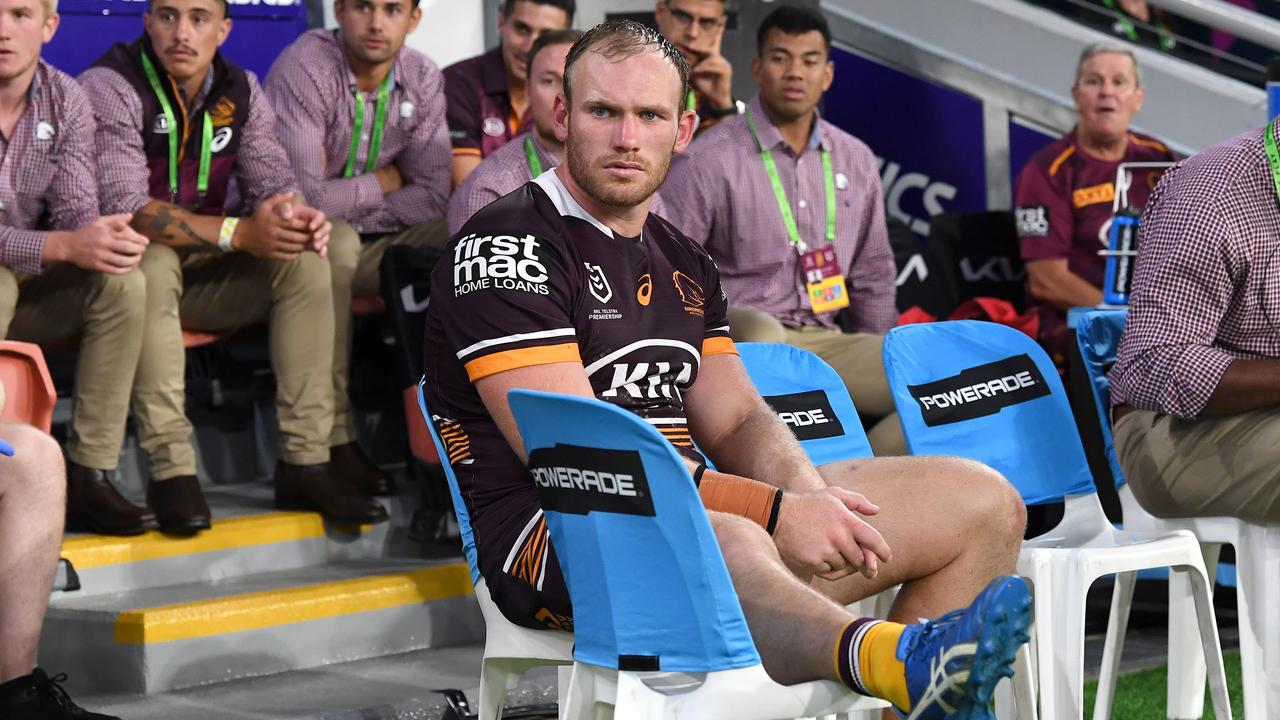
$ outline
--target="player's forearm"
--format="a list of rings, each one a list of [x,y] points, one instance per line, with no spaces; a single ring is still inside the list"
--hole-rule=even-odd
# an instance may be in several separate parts
[[[164,201],[152,200],[134,214],[131,226],[151,241],[172,247],[194,247],[212,250],[217,248],[223,218],[219,216],[200,215]]]
[[[720,470],[764,482],[790,492],[818,490],[825,487],[825,483],[790,430],[762,401],[760,408],[746,414],[738,423],[714,440],[712,446],[704,448]]]

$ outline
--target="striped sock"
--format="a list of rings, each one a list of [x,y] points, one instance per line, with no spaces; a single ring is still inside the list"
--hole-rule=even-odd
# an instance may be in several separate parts
[[[867,618],[861,618],[852,622],[843,629],[836,647],[835,666],[841,680],[849,687],[858,693],[887,700],[900,709],[909,710],[910,701],[906,681],[904,663],[896,657],[898,643],[905,625]]]

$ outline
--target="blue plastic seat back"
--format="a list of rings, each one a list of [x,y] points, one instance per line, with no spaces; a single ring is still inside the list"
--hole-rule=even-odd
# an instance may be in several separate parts
[[[576,660],[616,669],[704,672],[751,666],[760,662],[709,520],[685,463],[658,431],[632,413],[596,399],[512,389],[508,398],[523,440],[555,550],[573,603]]]
[[[811,352],[788,345],[767,343],[738,343],[737,347],[748,374],[758,392],[791,429],[814,464],[821,465],[840,460],[872,456],[872,451],[856,410],[843,381],[830,365]]]
[[[418,383],[418,402],[426,424],[429,429],[444,471],[446,476],[455,513],[459,526],[465,556],[470,568],[473,585],[479,582],[481,576],[478,564],[475,543],[467,509],[460,492],[459,485],[445,446],[440,437],[433,417],[426,404],[424,392],[425,378]]]
[[[1120,338],[1123,332],[1127,310],[1092,310],[1081,315],[1077,323],[1077,341],[1089,381],[1098,414],[1107,458],[1117,487],[1124,486],[1125,479],[1117,459],[1108,410],[1109,404],[1109,382],[1107,374],[1116,361]]]
[[[887,334],[884,346],[885,367],[908,447],[913,455],[954,455],[978,460],[998,470],[1012,482],[1028,505],[1057,501],[1066,496],[1096,492],[1070,408],[1056,368],[1034,340],[1015,329],[991,322],[951,321],[897,327]]]

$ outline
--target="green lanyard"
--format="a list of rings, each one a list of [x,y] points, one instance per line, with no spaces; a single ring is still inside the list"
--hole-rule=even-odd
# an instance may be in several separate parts
[[[780,179],[771,150],[764,147],[761,142],[750,109],[745,113],[748,125],[760,153],[787,231],[789,243],[800,252],[806,252],[807,246],[801,237],[784,188]],[[836,235],[836,212],[837,208],[833,168],[829,150],[824,148],[821,153],[824,175],[824,184],[826,203],[826,239],[829,244],[834,244]]]
[[[1134,42],[1138,41],[1138,33],[1135,25],[1126,14],[1116,7],[1114,0],[1103,0],[1103,4],[1114,13],[1117,28],[1128,39]],[[1177,43],[1171,36],[1166,26],[1155,26],[1161,48],[1165,50],[1172,50]]]
[[[537,154],[535,146],[531,135],[526,135],[524,142],[524,147],[527,160],[532,177],[536,178],[543,173],[543,166]]]
[[[697,100],[695,92],[693,90],[689,90],[686,99],[685,110],[690,111],[696,111],[697,107]]]
[[[1280,198],[1280,149],[1277,148],[1277,143],[1273,134],[1275,129],[1276,121],[1273,117],[1264,130],[1264,145],[1272,174],[1272,178],[1276,188],[1278,198]]]
[[[378,90],[373,130],[364,172],[369,173],[375,171],[385,128],[390,85],[393,75],[389,72]],[[365,103],[366,97],[363,92],[355,91],[355,105],[354,122],[349,153],[343,173],[344,178],[352,177],[363,131]]]
[[[175,115],[154,68],[145,51],[141,51],[141,58],[145,73],[153,91],[161,106],[167,123],[168,131],[169,161],[168,166],[169,186],[172,202],[177,203],[179,195],[178,167],[179,145],[178,129]],[[197,179],[197,194],[202,197],[207,194],[211,164],[212,122],[207,111],[203,115],[201,148]]]

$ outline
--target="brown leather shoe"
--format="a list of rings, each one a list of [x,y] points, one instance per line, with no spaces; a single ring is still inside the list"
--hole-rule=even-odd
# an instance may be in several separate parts
[[[156,517],[151,510],[133,504],[120,495],[110,482],[106,471],[84,467],[72,462],[67,462],[67,509],[66,524],[68,530],[92,532],[107,535],[137,535],[157,527]]]
[[[383,496],[392,495],[395,490],[392,480],[376,466],[356,442],[330,447],[330,470],[336,476],[346,480],[357,489],[371,496]]]
[[[211,527],[211,513],[205,500],[197,477],[192,475],[174,477],[161,481],[151,481],[147,488],[147,502],[155,513],[161,531],[168,534],[181,535],[192,535]]]
[[[297,465],[279,461],[275,474],[275,506],[284,510],[318,510],[328,519],[339,523],[360,524],[381,522],[389,519],[386,510],[378,503],[368,498],[332,473],[328,463],[309,465]]]

